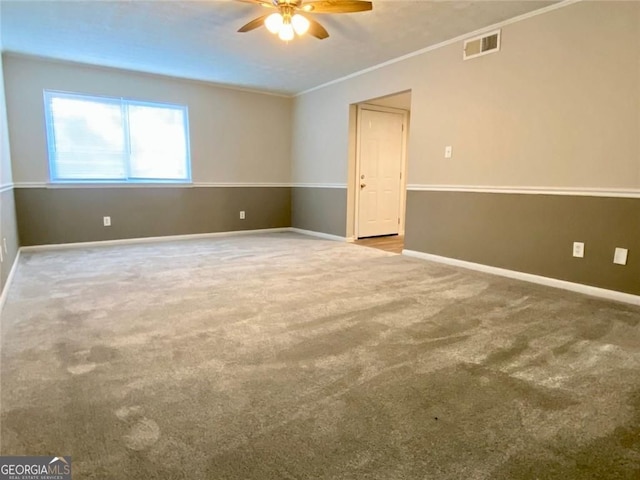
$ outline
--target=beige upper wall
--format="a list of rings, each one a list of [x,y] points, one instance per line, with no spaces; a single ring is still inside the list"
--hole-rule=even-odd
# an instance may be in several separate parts
[[[402,62],[386,68],[295,97],[293,109],[292,160],[292,182],[297,183],[345,184],[347,176],[349,119],[349,105],[390,94],[411,89],[411,62]],[[416,107],[412,98],[412,109]]]
[[[348,104],[408,89],[412,89],[412,120],[408,156],[408,184],[509,186],[529,186],[640,189],[640,2],[580,2],[503,27],[501,52],[466,61],[462,60],[462,41],[299,96],[294,103],[293,181],[301,183],[346,183],[348,159]],[[453,145],[453,159],[443,159],[445,145]]]
[[[3,71],[2,66],[2,62],[0,62],[0,187],[11,184],[12,180],[9,140],[7,122],[6,103]],[[1,29],[0,31],[0,56],[3,49],[2,44],[2,40]],[[1,27],[1,20],[0,22],[0,29]]]
[[[2,66],[0,61],[0,187],[11,184],[12,183],[11,162],[10,158],[9,137],[7,125],[7,120],[5,94]]]
[[[49,61],[5,54],[3,60],[12,156],[14,182],[48,182],[48,163],[44,117],[43,90],[48,89],[188,105],[193,182],[201,183],[286,183],[290,181],[291,99],[219,87],[203,83],[118,70]]]

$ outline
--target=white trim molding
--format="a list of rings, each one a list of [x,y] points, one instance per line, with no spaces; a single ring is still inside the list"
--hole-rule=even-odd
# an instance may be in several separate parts
[[[5,192],[14,188],[14,184],[12,183],[7,183],[9,184],[4,184],[0,185],[0,193],[1,193]]]
[[[259,89],[238,85],[219,83],[214,81],[183,77],[161,72],[133,70],[120,67],[116,67],[101,65],[94,63],[88,63],[71,60],[57,59],[41,55],[15,52],[9,52],[2,50],[2,55],[18,58],[22,58],[33,59],[50,63],[66,65],[81,65],[95,69],[113,71],[118,71],[127,70],[141,76],[156,76],[197,84],[211,86],[222,89],[231,90],[252,94],[264,95],[285,98],[292,98],[294,94],[266,89]]]
[[[141,237],[122,239],[56,244],[35,245],[31,246],[24,246],[19,249],[19,252],[31,252],[98,247],[165,242],[223,237],[236,236],[290,232],[331,240],[345,242],[353,242],[354,238],[347,238],[330,234],[291,227],[278,227],[274,228],[247,230],[240,230],[194,234],[174,235],[151,237]]]
[[[407,256],[482,272],[528,282],[557,288],[601,298],[640,306],[640,296],[596,287],[537,275],[500,268],[432,254],[410,250],[403,250],[402,254]]]
[[[14,277],[20,257],[21,249],[18,249],[17,253],[10,271],[5,283],[4,283],[2,291],[0,294],[0,315],[1,313],[7,298],[9,289]]]
[[[138,183],[134,182],[124,183],[113,182],[97,183],[59,183],[37,182],[17,182],[7,186],[24,189],[35,188],[69,189],[78,188],[252,188],[256,187],[269,188],[291,188],[295,187],[306,188],[323,188],[346,189],[347,183],[302,183],[280,182],[204,182],[182,183]]]
[[[219,188],[229,187],[248,188],[260,187],[264,188],[285,187],[291,187],[291,183],[272,183],[248,182],[244,183],[240,182],[236,183],[230,182],[225,183],[207,182],[194,182],[191,186],[198,188],[216,187]]]
[[[275,228],[221,232],[153,237],[144,237],[101,241],[81,242],[62,244],[55,244],[28,246],[19,247],[9,274],[0,294],[0,315],[5,304],[9,289],[11,285],[19,263],[20,257],[23,252],[36,252],[62,250],[69,250],[83,248],[117,246],[122,245],[152,243],[224,237],[271,233],[292,232],[329,240],[345,242],[353,242],[354,238],[347,238],[329,234],[290,227],[280,227]]]
[[[534,195],[582,196],[608,197],[629,198],[640,198],[640,189],[597,188],[561,187],[511,186],[484,186],[462,185],[435,185],[409,184],[406,189],[410,191],[454,192],[475,193],[521,194]]]
[[[13,187],[17,189],[18,188],[45,188],[49,185],[45,182],[14,182]]]
[[[289,185],[292,187],[305,188],[324,188],[343,189],[347,189],[347,183],[293,183]]]
[[[26,252],[59,250],[94,247],[115,246],[121,245],[165,242],[211,238],[271,233],[286,232],[290,231],[290,227],[279,227],[277,228],[216,232],[196,234],[173,235],[154,237],[141,237],[122,239],[98,241],[80,242],[60,244],[52,244],[28,246],[21,247],[20,250]]]
[[[99,188],[247,188],[260,187],[264,188],[285,187],[291,187],[292,183],[242,182],[196,182],[190,183],[180,182],[176,183],[130,182],[108,182],[92,183],[88,182],[66,183],[30,182],[15,182],[14,188],[23,188],[27,189],[34,188],[66,189]]]
[[[328,240],[343,242],[352,242],[354,239],[349,239],[345,237],[329,234],[323,232],[319,232],[292,227],[289,227],[289,231],[309,236],[311,236]]]

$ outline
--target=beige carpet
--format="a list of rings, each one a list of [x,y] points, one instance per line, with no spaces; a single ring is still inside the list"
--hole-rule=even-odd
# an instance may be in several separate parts
[[[640,309],[356,246],[283,233],[152,244],[23,254],[1,318],[1,454],[72,455],[74,479],[226,479],[232,480],[354,479],[504,480],[640,479]]]

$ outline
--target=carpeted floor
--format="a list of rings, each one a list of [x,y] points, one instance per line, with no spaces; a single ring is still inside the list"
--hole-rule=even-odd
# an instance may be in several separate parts
[[[409,258],[359,246],[281,233],[165,243],[29,253],[22,256],[1,320],[1,454],[72,455],[74,479],[200,479],[229,480],[359,479],[507,480],[640,479],[640,309],[561,291]]]

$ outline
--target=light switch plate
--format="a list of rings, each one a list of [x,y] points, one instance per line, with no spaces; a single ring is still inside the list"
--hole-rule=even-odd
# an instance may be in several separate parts
[[[573,257],[582,258],[584,257],[584,243],[582,242],[574,242],[573,245]]]
[[[615,250],[613,263],[615,264],[622,265],[626,265],[627,261],[628,250],[624,248],[616,248]]]
[[[446,146],[445,149],[445,158],[449,159],[452,158],[452,146]]]

